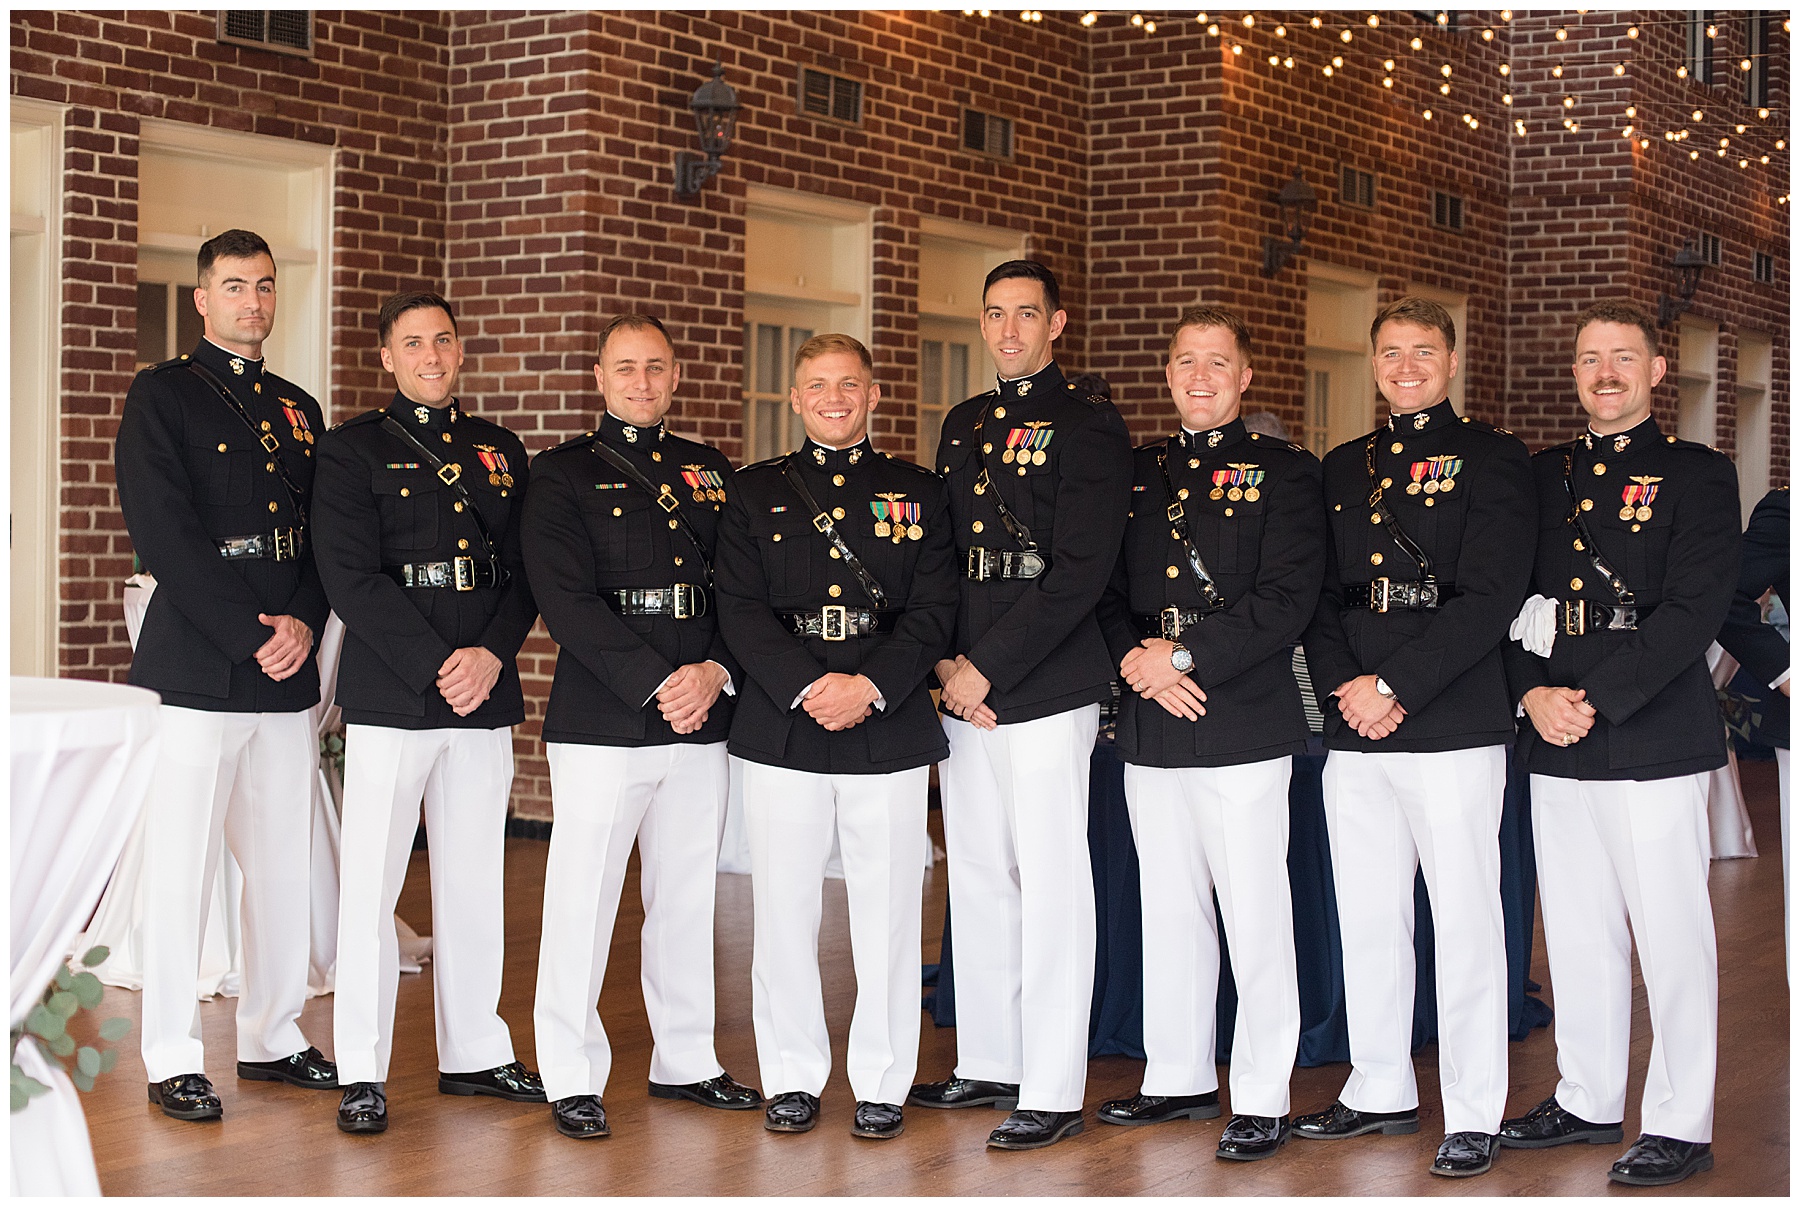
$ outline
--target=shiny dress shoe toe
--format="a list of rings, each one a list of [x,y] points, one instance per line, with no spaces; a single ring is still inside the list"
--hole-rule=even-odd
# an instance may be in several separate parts
[[[1395,1112],[1371,1112],[1355,1110],[1335,1101],[1329,1109],[1295,1117],[1292,1128],[1294,1134],[1307,1139],[1337,1140],[1377,1132],[1390,1135],[1415,1134],[1419,1129],[1417,1109]]]
[[[610,1132],[600,1097],[587,1094],[556,1099],[550,1104],[554,1126],[559,1133],[577,1139],[608,1137]]]
[[[1466,1131],[1449,1134],[1443,1141],[1430,1168],[1431,1174],[1454,1178],[1472,1177],[1488,1172],[1498,1146],[1498,1136],[1480,1132]]]
[[[357,1082],[345,1087],[337,1113],[337,1126],[340,1131],[351,1134],[380,1133],[387,1129],[387,1110],[384,1082]]]
[[[158,1105],[164,1114],[174,1119],[194,1121],[216,1119],[222,1117],[222,1105],[210,1081],[203,1073],[179,1075],[160,1082],[148,1084],[148,1099],[150,1103]]]
[[[1695,1173],[1711,1170],[1714,1164],[1710,1143],[1684,1141],[1646,1133],[1640,1135],[1623,1157],[1613,1165],[1609,1173],[1609,1180],[1626,1185],[1647,1186],[1667,1185],[1681,1181]]]
[[[816,1124],[819,1111],[819,1100],[816,1096],[803,1092],[795,1091],[776,1095],[765,1108],[765,1129],[774,1132],[806,1132],[812,1130]]]
[[[1080,1134],[1085,1128],[1080,1110],[1062,1112],[1015,1109],[1003,1123],[993,1130],[987,1141],[988,1147],[1012,1150],[1027,1150],[1047,1147],[1066,1137]]]
[[[648,1083],[650,1097],[667,1099],[684,1099],[709,1107],[726,1110],[748,1110],[762,1104],[763,1099],[759,1092],[737,1082],[726,1073],[722,1072],[714,1077],[700,1082],[681,1084]]]
[[[1622,1142],[1622,1122],[1609,1124],[1588,1122],[1563,1109],[1552,1095],[1520,1117],[1503,1121],[1499,1134],[1500,1145],[1506,1148],[1523,1149],[1542,1148],[1580,1142],[1598,1145]]]
[[[1241,1161],[1255,1161],[1273,1156],[1287,1141],[1292,1130],[1287,1116],[1275,1117],[1235,1114],[1223,1130],[1215,1155],[1222,1159]]]
[[[540,1077],[517,1060],[491,1069],[464,1073],[439,1073],[439,1093],[461,1096],[488,1095],[513,1101],[542,1103],[547,1101]]]
[[[852,1133],[856,1137],[880,1140],[892,1139],[900,1135],[904,1129],[902,1108],[898,1105],[876,1102],[860,1101],[856,1104]]]
[[[1018,1105],[1019,1085],[954,1077],[941,1082],[913,1084],[907,1100],[910,1104],[933,1109],[950,1109],[986,1105],[990,1105],[995,1109],[1014,1110]]]
[[[1102,1105],[1097,1112],[1100,1122],[1123,1126],[1138,1126],[1185,1118],[1197,1120],[1217,1118],[1221,1113],[1217,1090],[1201,1094],[1164,1097],[1139,1093],[1128,1099],[1109,1101]]]
[[[327,1089],[339,1087],[335,1063],[325,1059],[316,1047],[310,1046],[303,1051],[279,1060],[263,1062],[238,1061],[237,1076],[242,1080],[278,1081],[305,1088]]]

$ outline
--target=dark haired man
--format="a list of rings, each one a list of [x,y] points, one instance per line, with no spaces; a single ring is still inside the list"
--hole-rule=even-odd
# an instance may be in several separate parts
[[[523,570],[520,530],[527,457],[517,436],[464,410],[454,394],[464,355],[449,302],[432,293],[407,293],[385,301],[379,316],[380,358],[397,383],[393,402],[342,423],[320,440],[317,521],[320,575],[346,633],[336,692],[347,724],[334,1041],[345,1089],[337,1124],[345,1132],[380,1132],[387,1127],[385,1081],[391,1050],[399,962],[393,911],[403,884],[422,801],[432,866],[434,983],[440,1092],[544,1102],[539,1078],[515,1060],[507,1025],[497,1012],[503,969],[503,837],[513,766],[510,726],[523,721],[523,701],[514,659],[537,614]]]
[[[1136,449],[1131,519],[1099,617],[1126,684],[1116,735],[1142,884],[1145,1072],[1140,1093],[1100,1107],[1101,1122],[1130,1126],[1219,1115],[1215,1006],[1220,956],[1217,933],[1223,918],[1239,996],[1230,1070],[1232,1119],[1221,1134],[1216,1156],[1241,1162],[1271,1157],[1289,1139],[1289,1084],[1301,1025],[1288,867],[1288,789],[1293,755],[1305,751],[1308,729],[1291,651],[1314,611],[1323,570],[1325,530],[1318,459],[1300,447],[1247,431],[1238,410],[1252,375],[1249,331],[1237,313],[1196,306],[1182,314],[1171,337],[1165,376],[1182,432]]]
[[[1455,323],[1441,305],[1407,296],[1383,308],[1371,326],[1373,372],[1391,417],[1371,434],[1332,449],[1322,464],[1329,530],[1324,588],[1303,644],[1327,728],[1323,789],[1340,926],[1352,1073],[1334,1106],[1294,1120],[1295,1135],[1324,1140],[1419,1130],[1412,1053],[1414,875],[1421,868],[1430,896],[1436,940],[1439,1063],[1446,1135],[1430,1171],[1449,1178],[1479,1175],[1490,1167],[1507,1092],[1507,991],[1498,840],[1513,716],[1499,650],[1525,592],[1536,513],[1526,448],[1511,434],[1456,414],[1447,394],[1457,368]]]
[[[1502,1146],[1533,1149],[1570,1143],[1615,1144],[1622,1139],[1632,1016],[1631,944],[1637,945],[1654,1035],[1643,1093],[1640,1136],[1610,1170],[1610,1181],[1628,1185],[1668,1185],[1710,1168],[1717,1053],[1717,950],[1709,895],[1708,774],[1726,762],[1725,740],[1705,654],[1725,619],[1738,578],[1738,494],[1732,461],[1706,446],[1663,435],[1652,414],[1653,390],[1667,372],[1650,319],[1629,304],[1603,301],[1577,318],[1572,372],[1589,429],[1574,441],[1542,451],[1533,458],[1539,526],[1533,587],[1506,646],[1508,680],[1529,721],[1520,737],[1531,786],[1539,892],[1555,1000],[1559,1083],[1551,1096],[1501,1129]]]
[[[718,633],[710,564],[732,466],[716,449],[671,433],[663,423],[681,377],[672,344],[660,320],[624,313],[602,329],[594,375],[605,408],[597,428],[535,458],[523,521],[524,553],[535,600],[560,651],[543,728],[556,815],[545,878],[543,923],[534,1014],[540,1072],[558,1132],[578,1139],[609,1135],[603,1104],[612,1051],[595,1005],[601,992],[620,894],[634,840],[640,855],[643,904],[642,982],[652,1036],[649,1093],[723,1109],[753,1109],[761,1096],[724,1074],[714,1048],[713,920],[718,853],[728,794],[727,736],[735,665]]]
[[[990,271],[984,285],[981,328],[999,373],[996,389],[961,403],[946,416],[937,456],[948,485],[963,591],[953,658],[938,663],[950,754],[941,767],[957,1003],[958,1063],[950,1080],[913,1086],[910,1102],[939,1109],[984,1105],[1017,1108],[989,1137],[991,1147],[1035,1150],[1081,1131],[1096,935],[1087,828],[1089,772],[1101,701],[1110,697],[1115,668],[1094,611],[1113,569],[1131,497],[1131,450],[1124,423],[1110,402],[1066,382],[1050,351],[1066,322],[1054,273],[1035,261],[1009,261]]]
[[[769,1131],[792,1133],[814,1128],[831,1060],[818,967],[821,887],[835,832],[841,847],[857,990],[845,1064],[856,1103],[850,1131],[859,1138],[887,1141],[903,1131],[902,1105],[916,1069],[919,1032],[920,917],[929,769],[944,753],[945,741],[931,704],[927,677],[950,643],[957,598],[944,486],[932,472],[872,450],[867,420],[881,398],[867,348],[847,334],[824,334],[796,350],[790,401],[808,436],[800,450],[739,470],[719,528],[719,626],[745,672],[728,748],[740,765],[754,899],[753,1021]]]
[[[236,1013],[239,1077],[331,1089],[336,1070],[300,1033],[309,959],[308,850],[317,747],[309,712],[321,693],[313,643],[329,612],[313,559],[308,519],[314,473],[314,432],[324,429],[320,407],[309,394],[266,369],[262,356],[276,310],[276,268],[267,242],[252,232],[232,229],[204,242],[199,252],[194,300],[205,334],[192,353],[138,373],[128,393],[114,450],[121,509],[136,553],[157,582],[132,661],[130,682],[161,693],[161,745],[146,801],[142,1045],[151,1101],[174,1119],[218,1119],[223,1106],[206,1075],[196,988],[207,904],[223,839],[243,870],[243,982]]]

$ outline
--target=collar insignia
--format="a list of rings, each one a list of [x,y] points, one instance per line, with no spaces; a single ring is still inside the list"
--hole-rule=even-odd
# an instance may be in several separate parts
[[[1212,430],[1207,435],[1207,446],[1209,449],[1218,447],[1223,442],[1223,433],[1219,430]]]
[[[1413,426],[1415,430],[1423,430],[1430,423],[1429,416],[1425,413],[1421,412],[1413,418]]]
[[[1613,449],[1614,453],[1622,453],[1631,442],[1631,438],[1628,435],[1622,434],[1614,436]]]
[[[239,357],[232,357],[228,363],[234,375],[243,376],[245,369],[245,360]]]
[[[424,425],[428,423],[431,416],[431,409],[423,405],[414,407],[414,413],[416,420],[419,424]]]
[[[813,449],[813,456],[816,464],[822,466],[826,463],[826,455],[824,450],[818,446]]]

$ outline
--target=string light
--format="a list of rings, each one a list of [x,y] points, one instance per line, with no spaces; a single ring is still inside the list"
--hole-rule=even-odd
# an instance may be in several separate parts
[[[1696,122],[1700,122],[1704,120],[1704,112],[1700,109],[1695,109],[1692,113],[1692,119]]]
[[[1423,110],[1423,116],[1424,120],[1429,121],[1433,119],[1433,112],[1428,108]]]
[[[1352,30],[1345,28],[1340,34],[1340,40],[1348,45],[1352,40]]]
[[[1450,86],[1447,82],[1440,85],[1439,90],[1442,95],[1447,96],[1449,95],[1451,90]]]
[[[1551,72],[1553,78],[1561,78],[1563,74],[1563,67],[1560,63],[1552,67]]]
[[[1219,36],[1220,32],[1220,28],[1216,23],[1208,26],[1207,30],[1208,36]]]
[[[1333,76],[1334,72],[1334,67],[1328,63],[1322,69],[1323,74],[1328,78]]]
[[[1392,89],[1393,85],[1393,80],[1391,76],[1383,76],[1382,84],[1385,88]]]
[[[1564,109],[1572,109],[1576,103],[1574,96],[1565,96],[1562,102]]]
[[[1394,60],[1390,58],[1383,61],[1384,70],[1391,73],[1395,70],[1396,65]]]
[[[1501,63],[1498,68],[1499,74],[1504,77],[1510,75],[1511,69],[1510,64],[1506,63]]]
[[[1311,28],[1318,29],[1322,27],[1322,19],[1316,15],[1311,18],[1310,23]]]
[[[1246,14],[1242,20],[1246,28],[1254,28],[1255,24],[1255,19],[1254,14]]]
[[[1689,74],[1687,66],[1684,64],[1677,68],[1676,74],[1678,78],[1683,80],[1687,79]]]
[[[1131,19],[1131,24],[1142,27],[1144,19],[1141,13],[1134,13]]]
[[[1740,60],[1739,66],[1741,71],[1751,71],[1753,63],[1748,57]]]
[[[1515,131],[1515,135],[1521,137],[1526,134],[1526,128],[1523,120],[1515,119],[1514,123]]]
[[[1154,20],[1145,22],[1144,29],[1147,34],[1155,34],[1157,26]]]
[[[1555,37],[1559,42],[1566,41],[1568,36],[1568,32],[1566,28],[1560,28],[1555,32]]]
[[[1295,59],[1290,56],[1283,60],[1284,67],[1291,70],[1295,65]]]
[[[1446,62],[1440,68],[1440,73],[1447,78],[1452,75],[1452,66]]]
[[[1627,37],[1634,40],[1640,37],[1640,31],[1637,26],[1632,26],[1627,29],[1626,34]]]
[[[1637,107],[1634,105],[1626,107],[1625,114],[1628,118],[1635,118],[1637,115]]]
[[[1423,43],[1421,38],[1415,37],[1410,40],[1409,46],[1412,50],[1417,51],[1422,50]]]
[[[1513,16],[1512,10],[1509,9],[1505,10],[1501,10],[1500,14],[1502,21],[1509,22],[1512,20]]]
[[[1626,72],[1625,64],[1621,63],[1615,65],[1613,69],[1613,73],[1616,77],[1620,77],[1624,76]]]
[[[1234,43],[1231,48],[1233,56],[1241,56],[1243,52],[1243,48],[1241,44]]]
[[[1770,110],[1767,108],[1759,108],[1758,113],[1759,120],[1767,120],[1770,114]]]
[[[1483,29],[1482,35],[1481,35],[1484,41],[1491,42],[1494,37],[1494,32],[1491,28]]]
[[[1272,53],[1268,56],[1268,63],[1272,66],[1278,66],[1281,60],[1279,55]]]
[[[1340,54],[1332,58],[1331,62],[1333,66],[1340,69],[1344,67],[1344,59]]]
[[[1372,28],[1377,28],[1381,24],[1379,14],[1371,13],[1366,20],[1367,25]]]
[[[1284,24],[1278,24],[1274,31],[1276,38],[1287,38],[1287,31]]]
[[[1512,94],[1506,93],[1502,95],[1502,103],[1507,106],[1511,106],[1513,102]]]
[[[1080,19],[1080,24],[1085,27],[1091,27],[1097,22],[1099,14],[1093,10],[1085,13]]]

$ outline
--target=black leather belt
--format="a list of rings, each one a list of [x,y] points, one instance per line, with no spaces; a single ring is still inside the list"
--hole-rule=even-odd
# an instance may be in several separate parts
[[[1208,616],[1223,609],[1205,610],[1171,606],[1153,614],[1133,614],[1133,620],[1143,637],[1159,637],[1172,641],[1178,640],[1183,631],[1196,625]]]
[[[267,533],[217,539],[216,543],[221,557],[227,560],[264,559],[283,561],[295,559],[304,547],[305,529],[286,528]]]
[[[625,589],[607,592],[606,596],[614,605],[620,615],[671,616],[677,619],[689,619],[705,615],[710,609],[710,593],[705,587],[691,584],[676,584],[669,587]]]
[[[505,568],[490,560],[467,557],[458,557],[450,561],[413,563],[384,567],[383,571],[405,588],[446,588],[463,591],[504,586],[509,576]]]
[[[1344,607],[1348,609],[1365,609],[1379,613],[1395,610],[1415,611],[1435,609],[1457,594],[1453,587],[1432,582],[1410,581],[1396,581],[1382,576],[1369,583],[1344,586]]]
[[[967,553],[965,569],[966,577],[974,581],[985,581],[993,578],[1008,579],[1034,579],[1044,573],[1048,563],[1042,554],[1028,551],[1004,551],[972,546]]]
[[[1608,631],[1634,631],[1648,614],[1654,610],[1654,605],[1628,607],[1583,600],[1557,601],[1557,622],[1559,633],[1569,636],[1580,636],[1591,632]]]
[[[828,641],[840,641],[855,637],[865,637],[894,631],[901,614],[899,610],[877,610],[831,605],[814,612],[778,612],[777,616],[797,635],[803,637],[819,637]]]

